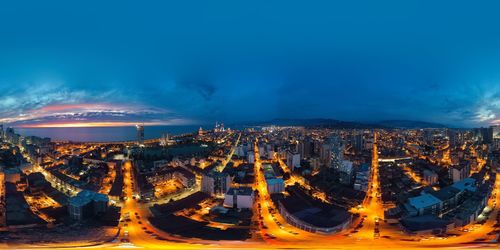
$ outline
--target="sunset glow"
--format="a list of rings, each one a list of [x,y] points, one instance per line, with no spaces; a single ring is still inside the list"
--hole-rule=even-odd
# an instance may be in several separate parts
[[[0,249],[288,249],[335,249],[412,250],[499,249],[500,233],[500,24],[500,1],[197,1],[55,1],[3,1],[0,6]]]
[[[19,127],[24,128],[60,128],[83,127],[121,127],[134,126],[139,123],[137,122],[84,122],[78,123],[74,122],[76,123],[53,123],[35,124],[31,124],[19,126]],[[140,123],[149,126],[165,125],[169,125],[168,123],[154,122],[148,122],[144,123]]]

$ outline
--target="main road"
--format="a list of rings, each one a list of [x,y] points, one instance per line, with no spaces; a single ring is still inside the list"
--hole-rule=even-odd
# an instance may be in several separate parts
[[[132,163],[128,161],[124,163],[124,195],[126,199],[122,205],[122,213],[125,217],[123,222],[119,222],[120,232],[115,240],[98,244],[83,243],[50,243],[39,245],[11,244],[4,242],[0,247],[11,249],[32,249],[37,248],[60,249],[82,249],[86,248],[107,249],[141,248],[150,249],[282,249],[286,248],[295,249],[433,249],[437,248],[446,249],[498,249],[498,244],[493,240],[499,236],[487,234],[495,229],[495,222],[499,211],[497,205],[500,201],[500,177],[497,173],[495,189],[491,198],[488,203],[493,209],[487,222],[482,225],[471,226],[471,232],[464,233],[455,237],[445,238],[434,237],[426,238],[405,235],[396,228],[385,227],[380,231],[381,237],[375,234],[376,224],[382,224],[382,220],[378,222],[375,221],[383,218],[383,208],[378,198],[380,194],[378,163],[377,135],[373,134],[375,139],[373,149],[372,171],[369,188],[363,208],[357,211],[362,217],[366,216],[365,221],[359,232],[346,232],[334,235],[322,235],[306,232],[289,225],[279,214],[275,206],[270,199],[265,180],[261,170],[262,164],[258,149],[255,145],[255,172],[256,180],[254,188],[260,192],[256,203],[260,205],[260,218],[256,215],[259,225],[259,230],[254,234],[259,234],[263,237],[254,237],[246,241],[210,241],[198,239],[184,238],[163,232],[152,226],[147,219],[150,215],[147,205],[140,203],[134,198],[132,167]]]

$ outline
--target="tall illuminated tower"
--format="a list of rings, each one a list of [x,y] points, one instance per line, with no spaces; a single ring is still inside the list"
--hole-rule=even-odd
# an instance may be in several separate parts
[[[140,146],[141,145],[144,143],[144,125],[142,125],[138,124],[137,126],[136,124],[137,134],[137,142]]]

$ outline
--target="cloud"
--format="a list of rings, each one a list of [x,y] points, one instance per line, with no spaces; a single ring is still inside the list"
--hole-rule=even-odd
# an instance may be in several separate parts
[[[500,89],[497,88],[486,92],[482,98],[480,99],[476,108],[475,116],[475,120],[480,123],[486,124],[490,124],[497,123],[499,118],[500,110]]]
[[[3,95],[0,102],[0,123],[5,123],[14,126],[28,127],[73,126],[119,126],[132,125],[138,123],[143,123],[151,125],[163,125],[186,124],[192,122],[192,120],[181,117],[168,109],[155,107],[134,103],[125,103],[112,99],[114,91],[105,92],[98,94],[81,90],[71,90],[62,86],[46,84],[31,88],[21,88]]]

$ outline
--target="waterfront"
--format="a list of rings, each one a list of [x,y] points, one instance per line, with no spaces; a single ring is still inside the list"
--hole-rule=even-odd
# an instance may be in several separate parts
[[[137,137],[136,127],[129,126],[127,127],[80,127],[58,128],[15,128],[16,132],[24,136],[29,136],[48,137],[54,140],[65,140],[81,142],[92,142],[115,141],[128,141],[135,140]],[[183,126],[145,126],[145,139],[160,138],[163,134],[176,135],[195,132],[200,128],[200,125],[187,125]]]

